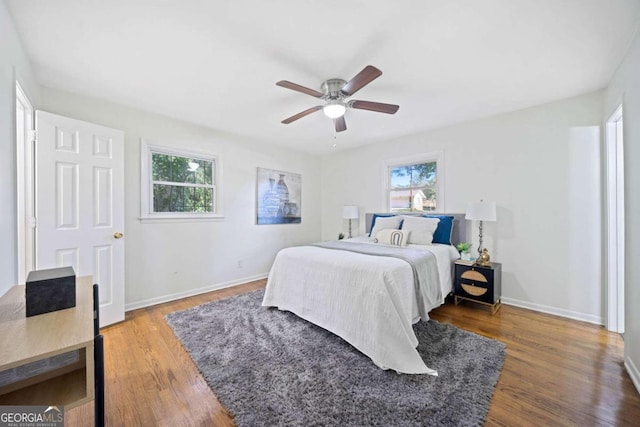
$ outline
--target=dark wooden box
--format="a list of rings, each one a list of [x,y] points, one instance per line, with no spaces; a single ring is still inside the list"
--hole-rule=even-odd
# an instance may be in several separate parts
[[[61,267],[59,268],[31,271],[28,275],[26,282],[26,316],[28,317],[73,307],[76,307],[76,280],[75,273],[72,267]]]

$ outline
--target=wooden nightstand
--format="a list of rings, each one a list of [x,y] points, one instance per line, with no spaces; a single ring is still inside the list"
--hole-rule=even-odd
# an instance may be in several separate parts
[[[11,287],[0,299],[0,305],[3,309],[0,313],[0,369],[6,378],[13,378],[6,373],[12,370],[17,373],[12,382],[4,383],[0,387],[0,405],[60,405],[70,409],[93,400],[95,383],[94,342],[95,335],[93,324],[94,314],[91,276],[76,277],[76,306],[74,307],[30,317],[26,317],[25,285]],[[70,362],[63,365],[59,363],[61,359]]]
[[[454,286],[454,300],[456,305],[462,300],[467,300],[487,305],[491,307],[491,313],[494,314],[501,306],[501,263],[492,262],[490,267],[463,264],[455,261]]]

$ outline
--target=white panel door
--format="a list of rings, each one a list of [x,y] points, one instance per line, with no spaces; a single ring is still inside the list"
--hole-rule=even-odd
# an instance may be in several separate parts
[[[101,327],[124,319],[124,135],[121,131],[37,110],[36,115],[37,142],[36,147],[36,265],[38,269],[72,266],[77,276],[91,275],[100,288],[100,313]]]

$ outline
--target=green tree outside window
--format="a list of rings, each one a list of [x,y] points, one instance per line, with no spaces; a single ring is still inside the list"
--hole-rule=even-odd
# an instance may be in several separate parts
[[[214,170],[215,164],[213,160],[184,157],[158,152],[152,152],[152,175],[153,201],[153,212],[167,212],[210,213],[214,212],[214,193],[215,189],[214,176]]]

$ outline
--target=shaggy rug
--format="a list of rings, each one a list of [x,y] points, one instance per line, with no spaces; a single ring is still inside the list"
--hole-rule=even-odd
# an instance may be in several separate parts
[[[370,360],[339,337],[290,313],[260,306],[265,291],[258,291],[206,304],[183,311],[167,314],[166,319],[212,389],[240,426],[482,426],[505,356],[505,344],[436,321],[418,322],[414,329],[420,343],[418,349],[427,366],[437,370],[439,376],[402,374],[378,368]]]

